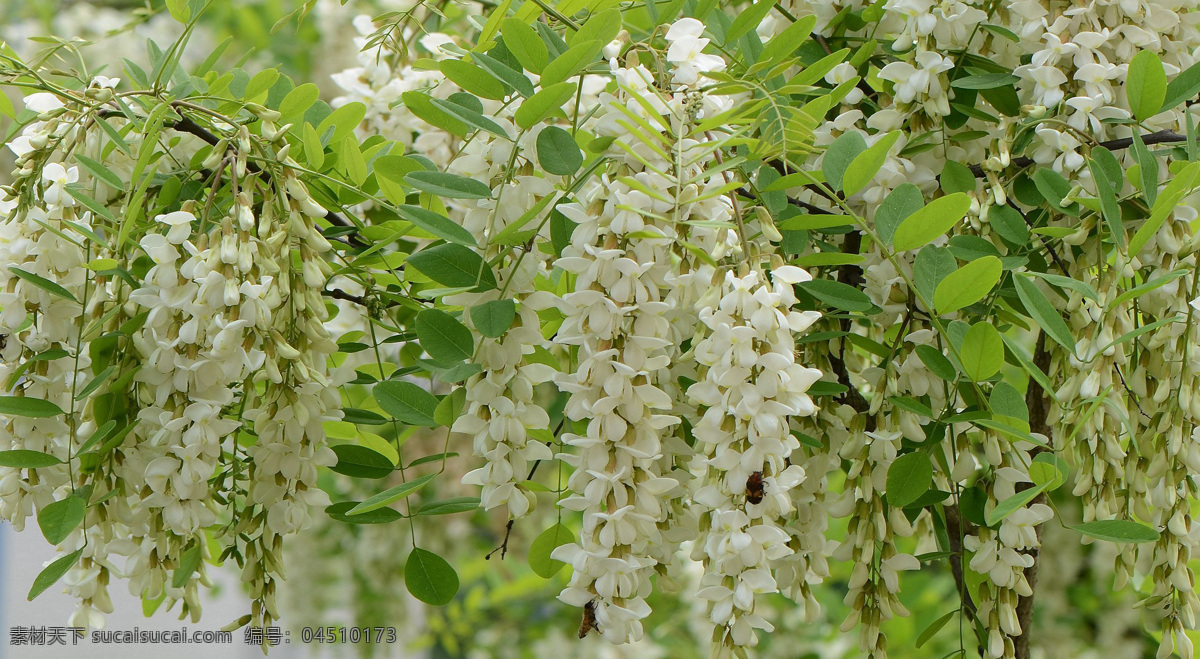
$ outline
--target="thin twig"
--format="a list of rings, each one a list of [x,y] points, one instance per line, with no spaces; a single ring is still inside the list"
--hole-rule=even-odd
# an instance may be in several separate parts
[[[194,135],[212,146],[216,146],[220,141],[218,137],[185,115],[181,115],[181,119],[167,125],[172,129]],[[326,209],[327,213],[325,219],[335,226],[350,227],[355,226],[337,213]],[[269,173],[265,172],[255,163],[247,160],[246,166],[247,170],[253,173],[262,175],[266,179],[270,179]],[[351,235],[351,243],[359,242],[358,246],[365,246]]]

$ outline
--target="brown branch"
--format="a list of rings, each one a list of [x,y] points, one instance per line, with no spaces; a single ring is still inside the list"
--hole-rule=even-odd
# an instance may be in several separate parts
[[[1142,135],[1143,144],[1150,145],[1169,143],[1174,143],[1186,141],[1186,136],[1168,130]],[[1133,145],[1132,137],[1101,142],[1098,146],[1111,150],[1127,149]],[[1018,157],[1011,161],[1010,166],[1022,168],[1035,164],[1033,160],[1027,157]],[[977,179],[987,175],[981,164],[970,165],[970,170]]]
[[[1031,377],[1026,397],[1031,432],[1044,434],[1049,440],[1050,430],[1047,420],[1049,409],[1046,393],[1038,382]],[[1029,659],[1031,655],[1031,629],[1034,609],[1034,591],[1028,597],[1020,597],[1016,611],[1017,618],[1022,634],[1014,638],[1015,652],[1015,659]],[[1049,371],[1050,361],[1050,354],[1046,346],[1046,336],[1043,332],[1039,337],[1033,359],[1034,364],[1044,372]],[[1024,575],[1031,591],[1036,590],[1041,549],[1034,549],[1028,554],[1034,558],[1033,565],[1024,569]],[[1033,500],[1033,504],[1046,503],[1046,495],[1044,491]],[[1035,530],[1040,547],[1043,529],[1042,525],[1038,525]],[[1042,447],[1034,447],[1031,457],[1051,449]]]

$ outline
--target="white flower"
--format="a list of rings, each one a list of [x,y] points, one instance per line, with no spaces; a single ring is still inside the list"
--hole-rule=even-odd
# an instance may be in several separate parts
[[[704,27],[701,22],[693,18],[683,18],[673,24],[668,30],[666,38],[669,43],[667,54],[667,60],[675,65],[674,82],[683,85],[694,85],[704,73],[723,70],[726,62],[719,56],[703,54],[703,50],[709,43],[708,39],[701,37]]]
[[[175,211],[170,213],[156,216],[155,220],[169,227],[166,237],[167,241],[176,245],[180,245],[189,239],[192,229],[192,224],[196,219],[192,213],[185,211]]]
[[[75,206],[75,200],[66,191],[66,184],[78,182],[79,173],[77,167],[64,168],[59,162],[49,162],[43,169],[42,178],[46,186],[44,194],[46,203],[53,206]]]

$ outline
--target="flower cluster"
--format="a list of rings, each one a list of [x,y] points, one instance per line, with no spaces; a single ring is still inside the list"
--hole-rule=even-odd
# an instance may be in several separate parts
[[[816,319],[817,313],[790,311],[796,300],[791,285],[811,279],[806,271],[793,266],[780,266],[771,272],[772,282],[764,282],[758,270],[741,277],[726,271],[721,299],[698,314],[708,334],[695,345],[695,360],[705,369],[703,379],[690,387],[687,395],[705,412],[692,429],[707,464],[705,484],[693,494],[694,501],[708,511],[702,517],[702,531],[692,554],[706,563],[699,596],[712,603],[711,620],[726,629],[721,640],[731,646],[755,646],[755,629],[774,629],[755,609],[756,595],[780,590],[771,568],[792,553],[783,521],[793,512],[792,491],[805,479],[804,467],[789,460],[800,444],[790,431],[790,417],[812,415],[817,409],[805,392],[822,374],[796,363],[793,333],[805,331]]]

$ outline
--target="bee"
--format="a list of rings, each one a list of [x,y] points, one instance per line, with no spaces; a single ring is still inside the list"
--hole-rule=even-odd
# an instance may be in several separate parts
[[[764,497],[765,489],[765,484],[763,478],[763,474],[760,470],[751,474],[747,480],[745,497],[748,503],[755,504],[761,503]]]
[[[580,639],[584,638],[594,629],[598,630],[595,613],[594,602],[590,601],[584,606],[583,616],[578,635]]]

